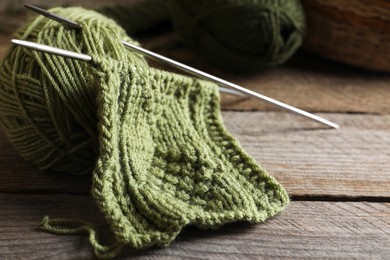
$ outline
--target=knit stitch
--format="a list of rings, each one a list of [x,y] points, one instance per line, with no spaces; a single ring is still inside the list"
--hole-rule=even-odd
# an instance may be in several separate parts
[[[93,225],[82,220],[52,219],[45,217],[42,223],[43,228],[49,231],[62,234],[90,231],[90,240],[98,257],[113,257],[126,245],[136,248],[144,248],[154,245],[166,246],[179,234],[183,227],[190,224],[205,228],[214,228],[228,222],[239,221],[261,222],[283,210],[289,200],[286,191],[246,153],[223,126],[220,110],[220,99],[217,84],[149,67],[142,57],[127,50],[121,45],[120,40],[133,42],[116,23],[100,14],[80,8],[54,8],[52,12],[76,21],[83,26],[83,30],[79,32],[42,17],[38,17],[17,33],[18,38],[89,54],[93,57],[93,64],[17,47],[11,49],[0,67],[0,121],[8,136],[24,157],[42,167],[76,174],[92,172],[92,194],[114,233],[117,243],[110,247],[99,245]]]

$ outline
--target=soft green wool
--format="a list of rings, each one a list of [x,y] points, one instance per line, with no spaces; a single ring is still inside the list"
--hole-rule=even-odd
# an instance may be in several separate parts
[[[185,42],[195,50],[215,65],[226,69],[238,71],[258,71],[281,64],[288,60],[302,44],[305,30],[304,12],[299,0],[172,0],[144,0],[134,6],[126,7],[113,7],[100,10],[115,19],[131,33],[144,30],[157,24],[162,21],[171,19]]]
[[[99,243],[94,226],[84,220],[43,218],[42,226],[45,230],[60,234],[77,233],[87,231],[96,256],[103,258],[113,257],[125,246],[144,248],[154,245],[168,245],[186,225],[192,224],[204,228],[214,228],[228,222],[239,221],[261,222],[283,210],[289,199],[284,189],[249,156],[223,126],[221,117],[218,88],[215,84],[149,67],[142,57],[127,50],[121,45],[120,40],[134,42],[115,22],[95,12],[79,8],[55,8],[50,11],[82,24],[83,31],[76,31],[39,15],[17,33],[16,38],[27,40],[91,55],[94,62],[88,63],[19,47],[13,45],[0,66],[0,122],[11,141],[24,157],[42,168],[74,174],[91,173],[93,181],[91,193],[111,227],[117,242],[112,246],[103,246]]]
[[[223,68],[238,71],[258,71],[281,64],[291,57],[302,43],[305,27],[303,10],[298,0],[217,0],[213,1],[205,0],[171,0],[171,12],[173,21],[176,27],[188,44],[194,48],[211,62]]]

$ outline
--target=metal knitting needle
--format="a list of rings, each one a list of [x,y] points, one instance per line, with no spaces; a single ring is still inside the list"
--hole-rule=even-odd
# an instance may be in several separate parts
[[[208,74],[201,71],[201,76],[205,78],[213,80],[213,81],[230,87],[233,86],[234,90],[220,87],[220,92],[226,92],[232,94],[236,94],[240,95],[244,94],[248,95],[252,95],[261,99],[280,106],[286,109],[290,110],[299,114],[313,119],[335,128],[340,128],[337,124],[331,122],[325,119],[309,113],[276,100],[270,98],[250,90],[244,88],[237,85]],[[88,55],[74,52],[41,44],[34,43],[28,41],[12,39],[11,41],[15,44],[36,50],[76,59],[89,62],[92,61],[92,57]],[[176,62],[176,63],[186,67],[185,71],[189,72],[198,76],[197,70],[186,65]],[[162,58],[170,60],[162,55]],[[188,67],[191,70],[187,70]],[[179,67],[180,69],[184,68]]]
[[[220,87],[220,91],[232,94],[252,96],[281,107],[285,109],[296,113],[337,129],[340,127],[338,125],[328,120],[300,109],[284,103],[238,85],[227,81],[207,73],[168,58],[138,46],[122,41],[123,45],[128,48],[160,62],[167,63],[177,68],[195,76],[204,78],[215,82],[221,85],[229,87],[230,89]],[[46,51],[63,56],[72,57],[88,61],[93,59],[90,56],[84,54],[74,53],[64,50],[48,46],[27,42],[29,46],[25,45],[24,46],[37,49],[36,50]],[[75,22],[51,13],[47,11],[31,5],[24,5],[29,9],[39,13],[64,24],[79,29],[83,28],[79,24]],[[81,59],[79,55],[85,56]],[[86,55],[87,56],[89,58],[85,59]]]
[[[23,46],[29,48],[40,51],[55,54],[61,56],[72,58],[79,60],[86,61],[92,61],[92,57],[88,55],[83,54],[70,51],[45,45],[31,42],[22,40],[12,39],[11,42],[17,45]]]
[[[287,110],[294,112],[298,114],[312,119],[337,129],[340,127],[338,125],[328,120],[300,109],[284,103],[263,95],[254,91],[247,89],[238,85],[209,74],[189,66],[163,56],[138,46],[122,41],[122,44],[126,47],[137,52],[157,61],[167,63],[174,67],[184,71],[195,76],[204,78],[212,81],[224,86],[230,87],[236,91],[242,93],[246,95],[255,97],[281,107]]]
[[[81,25],[78,24],[78,23],[68,19],[62,17],[40,8],[29,4],[25,4],[24,6],[29,9],[37,13],[45,16],[49,18],[49,19],[53,19],[68,26],[78,29],[82,29]],[[235,95],[244,96],[243,94],[234,90],[222,87],[219,87],[219,90],[222,92]],[[42,50],[43,46],[35,44],[31,42],[25,42],[24,46],[26,47],[39,46],[39,49],[36,48],[36,50]],[[56,49],[56,53],[60,55],[63,54],[64,50],[60,49]],[[79,53],[71,53],[70,56],[66,56],[75,58],[75,56],[71,56]],[[49,46],[48,46],[46,47],[53,48]],[[17,41],[19,40],[15,40],[13,41]],[[67,55],[63,55],[61,56],[65,56]],[[21,45],[23,44],[18,44]]]
[[[65,57],[73,58],[78,60],[87,61],[87,62],[92,61],[92,57],[88,55],[74,52],[62,49],[49,46],[45,45],[22,40],[12,39],[11,42],[17,45],[25,47],[44,52],[46,52],[54,54]],[[241,93],[233,90],[221,87],[219,87],[219,91],[227,93],[237,95],[242,95]]]
[[[55,20],[68,26],[77,29],[82,29],[81,25],[80,25],[76,22],[73,21],[59,16],[46,10],[40,8],[29,4],[25,4],[24,7],[33,11],[49,18]]]
[[[47,17],[70,27],[78,29],[82,29],[81,25],[75,22],[60,16],[52,13],[48,11],[30,4],[26,4],[23,6],[32,11]],[[31,42],[22,41],[16,40],[12,40],[13,43],[41,51],[46,51],[51,52],[47,50],[50,49],[56,51],[52,53],[67,57],[73,58],[80,59],[78,53],[72,52],[65,54],[65,50],[54,48],[49,46],[45,46]],[[235,91],[236,90],[220,87],[219,91],[234,95],[243,96],[242,93]],[[85,58],[81,60],[86,60]]]

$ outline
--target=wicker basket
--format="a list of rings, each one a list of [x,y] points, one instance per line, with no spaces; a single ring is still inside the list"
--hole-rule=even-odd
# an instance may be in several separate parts
[[[304,45],[304,49],[317,54],[323,57],[368,69],[377,71],[390,72],[390,0],[345,0],[341,1],[319,0],[301,0],[306,13],[307,27],[307,33]]]

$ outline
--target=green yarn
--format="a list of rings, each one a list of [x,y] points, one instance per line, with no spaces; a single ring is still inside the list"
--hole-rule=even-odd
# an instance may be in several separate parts
[[[214,1],[204,0],[197,1],[179,0],[171,0],[172,18],[176,27],[188,44],[194,48],[210,61],[219,66],[228,69],[240,71],[256,71],[281,64],[291,57],[296,50],[302,43],[304,27],[304,15],[299,0],[218,0]]]
[[[83,31],[75,31],[40,15],[15,34],[17,38],[88,54],[93,57],[93,62],[88,63],[15,46],[9,50],[0,67],[0,123],[11,141],[24,157],[42,168],[74,174],[91,173],[93,182],[91,192],[99,208],[112,228],[116,241],[112,246],[101,246],[94,226],[86,221],[75,219],[52,219],[45,217],[42,222],[42,229],[58,234],[89,233],[89,239],[97,257],[107,258],[116,256],[123,247],[144,248],[155,245],[165,246],[175,239],[184,226],[191,224],[204,228],[213,228],[229,222],[238,221],[261,222],[283,210],[289,201],[288,195],[280,184],[259,166],[240,146],[237,140],[228,133],[222,124],[218,87],[213,83],[151,68],[142,57],[127,50],[121,45],[120,40],[136,43],[113,21],[95,12],[79,8],[55,8],[49,11],[81,23]]]
[[[145,0],[134,6],[126,8],[121,7],[111,8],[102,11],[116,20],[132,33],[136,32],[135,28],[144,30],[160,22],[170,18],[185,42],[211,62],[220,67],[231,70],[240,71],[258,71],[281,64],[288,60],[302,44],[305,28],[304,13],[299,0],[172,0],[168,1],[160,0]]]

